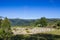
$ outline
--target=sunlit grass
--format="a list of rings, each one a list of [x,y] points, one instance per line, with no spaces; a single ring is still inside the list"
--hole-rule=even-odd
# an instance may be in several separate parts
[[[56,35],[60,35],[60,29],[56,29],[52,31],[42,32],[44,34],[51,34]],[[20,26],[22,27],[17,26],[15,27],[10,27],[14,29],[15,28],[29,28],[27,29],[32,28],[37,28],[36,31],[38,28],[42,28],[40,27],[32,27],[26,26],[28,27],[24,27]]]
[[[56,35],[60,35],[60,29],[55,29],[54,31],[46,32],[44,33],[47,34],[51,34]]]

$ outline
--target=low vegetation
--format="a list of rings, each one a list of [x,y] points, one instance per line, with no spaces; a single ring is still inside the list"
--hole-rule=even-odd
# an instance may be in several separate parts
[[[0,18],[0,40],[60,40],[60,19],[55,20],[57,19],[48,19],[44,17],[41,17],[41,19],[32,20],[28,20],[16,19],[8,19],[6,16],[4,19]],[[14,35],[15,34],[17,35]]]

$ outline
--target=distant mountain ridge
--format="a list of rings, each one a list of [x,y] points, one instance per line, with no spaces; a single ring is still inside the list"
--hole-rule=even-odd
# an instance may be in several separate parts
[[[29,25],[37,20],[38,19],[9,19],[11,23],[12,26],[31,26]],[[60,19],[56,18],[51,18],[46,20],[49,22],[50,22],[58,20],[60,21]]]
[[[31,19],[9,19],[11,23],[12,26],[29,26],[31,22],[35,22],[35,20]]]

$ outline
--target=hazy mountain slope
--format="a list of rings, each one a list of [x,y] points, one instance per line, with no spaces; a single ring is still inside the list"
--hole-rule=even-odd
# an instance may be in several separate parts
[[[38,19],[9,19],[11,23],[12,26],[29,26],[32,22],[32,24]],[[56,19],[52,18],[51,19],[47,19],[48,22],[54,22],[58,20],[59,22],[60,19],[54,18]]]
[[[12,26],[29,26],[31,22],[35,22],[35,20],[31,20],[25,19],[9,19],[11,23]]]

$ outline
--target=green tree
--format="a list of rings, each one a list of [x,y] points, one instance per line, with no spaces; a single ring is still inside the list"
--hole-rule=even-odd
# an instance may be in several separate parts
[[[2,21],[2,17],[0,15],[0,29],[1,27]]]
[[[44,27],[47,26],[47,19],[45,17],[41,17],[41,19],[39,19],[35,22],[35,26],[36,25],[40,27],[40,26]]]
[[[40,24],[43,26],[41,27],[47,26],[47,19],[45,17],[41,17],[40,22]]]
[[[1,18],[0,21],[0,27],[1,29],[2,20]]]
[[[3,19],[5,20],[2,21],[2,25],[1,25],[3,29],[7,30],[5,29],[9,30],[11,26],[10,22],[7,17]]]
[[[7,17],[3,19],[5,20],[2,21],[2,26],[1,24],[2,28],[2,31],[3,29],[2,34],[0,34],[2,37],[3,38],[5,39],[3,40],[7,40],[7,38],[12,36],[11,27],[10,22]]]
[[[57,26],[60,26],[60,21],[58,21],[57,24]]]

